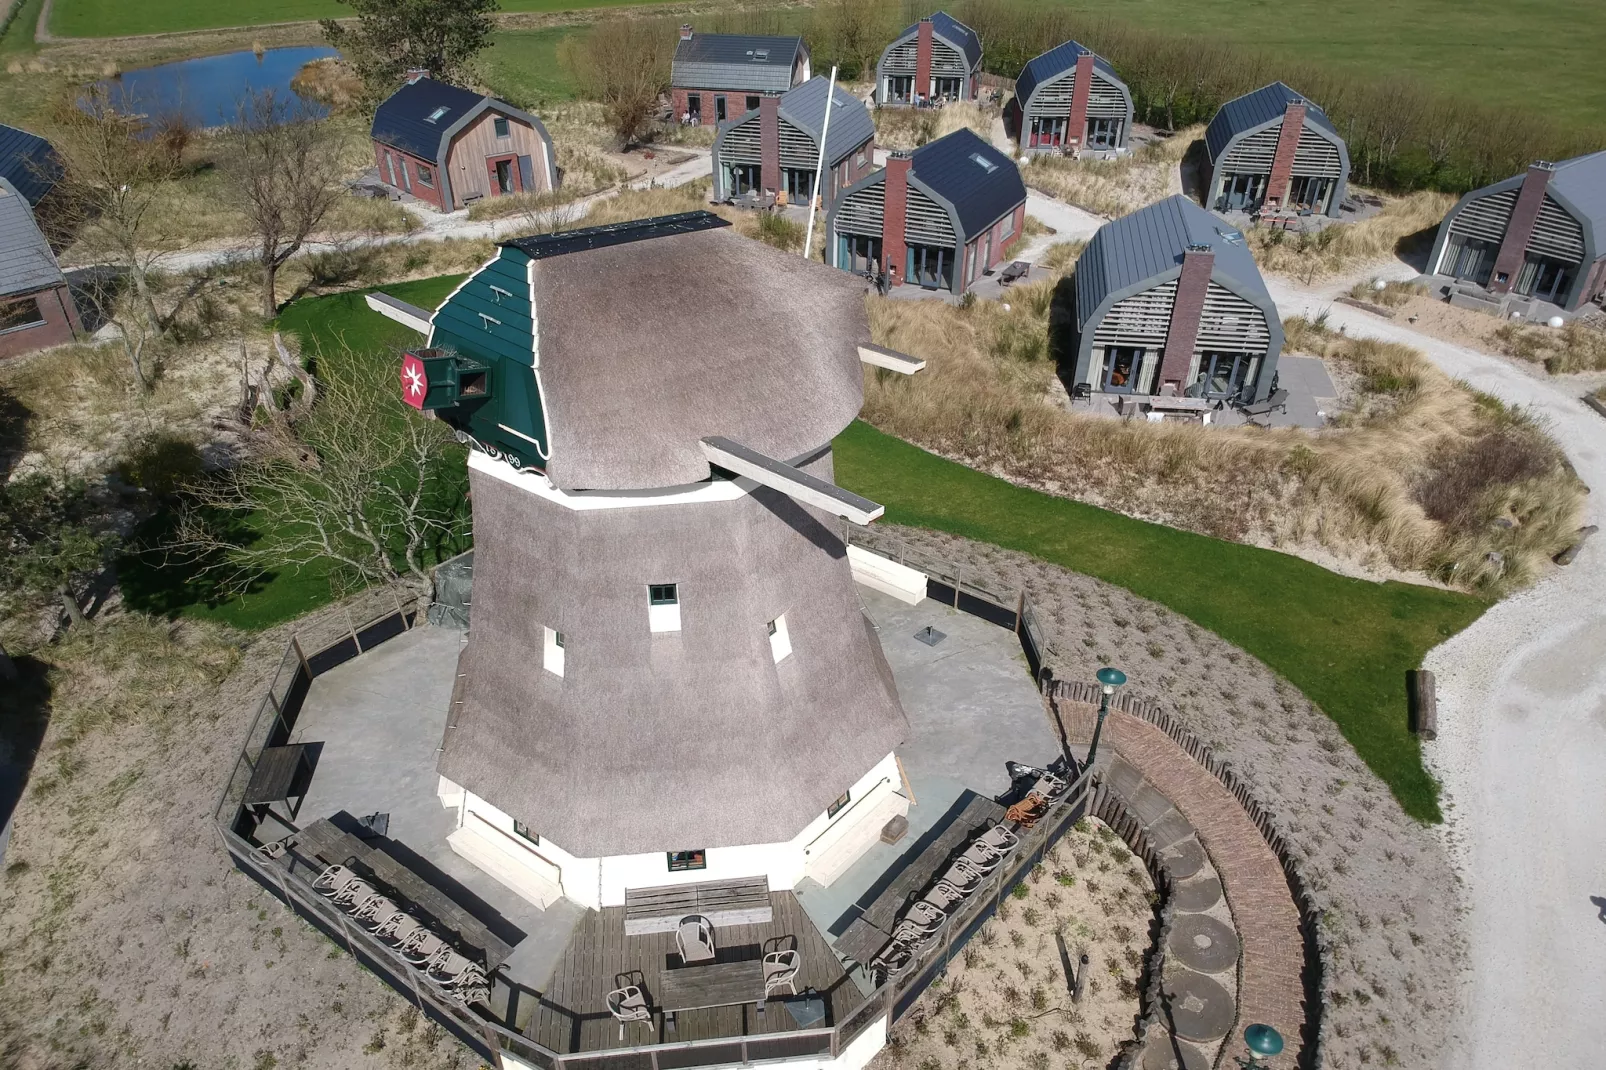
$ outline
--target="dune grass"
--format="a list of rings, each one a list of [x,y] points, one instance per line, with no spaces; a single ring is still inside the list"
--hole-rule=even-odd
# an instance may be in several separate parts
[[[888,522],[932,528],[1017,550],[1115,584],[1168,607],[1251,653],[1297,686],[1336,722],[1359,755],[1390,787],[1406,811],[1420,821],[1441,821],[1437,784],[1422,765],[1420,748],[1407,726],[1404,672],[1417,667],[1426,651],[1469,625],[1488,607],[1486,601],[1460,593],[1393,582],[1381,584],[1337,575],[1299,558],[1164,527],[1008,483],[927,452],[857,421],[835,441],[836,476],[842,485],[886,505]]]
[[[1111,219],[1133,212],[1181,190],[1179,167],[1191,144],[1203,135],[1203,127],[1192,127],[1177,132],[1170,138],[1150,144],[1116,160],[1073,159],[1035,155],[1021,171],[1027,184],[1066,202]]]

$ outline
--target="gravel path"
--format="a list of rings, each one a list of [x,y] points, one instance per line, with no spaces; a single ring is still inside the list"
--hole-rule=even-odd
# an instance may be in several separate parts
[[[1444,1063],[1473,1070],[1526,1066],[1603,1066],[1606,1058],[1606,926],[1594,897],[1606,896],[1606,813],[1600,804],[1606,761],[1606,542],[1590,543],[1573,564],[1494,607],[1471,627],[1427,655],[1424,664],[1438,675],[1439,739],[1426,747],[1428,764],[1444,785],[1448,801],[1445,839],[1465,883],[1469,953],[1462,1019]],[[1268,278],[1274,299],[1285,316],[1330,309],[1329,325],[1417,347],[1445,372],[1545,419],[1584,482],[1596,490],[1586,503],[1587,523],[1606,526],[1606,421],[1586,408],[1567,386],[1512,362],[1463,348]]]

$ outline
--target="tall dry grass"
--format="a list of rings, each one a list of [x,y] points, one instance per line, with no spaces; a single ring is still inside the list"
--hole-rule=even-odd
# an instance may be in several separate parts
[[[1293,233],[1276,228],[1254,226],[1245,230],[1247,242],[1259,266],[1264,271],[1296,277],[1308,285],[1313,279],[1339,274],[1370,262],[1410,251],[1412,245],[1431,241],[1432,233],[1455,201],[1450,195],[1433,192],[1418,192],[1406,195],[1384,197],[1384,206],[1378,214],[1354,223],[1333,223],[1318,231]]]
[[[1288,322],[1289,350],[1312,352],[1346,368],[1360,385],[1360,396],[1334,427],[1313,433],[1296,429],[1222,428],[1118,421],[1065,412],[1049,339],[1057,292],[1069,296],[1069,283],[1046,281],[1013,288],[1009,311],[993,301],[963,306],[869,298],[872,333],[878,343],[927,358],[928,368],[916,377],[868,373],[864,416],[880,428],[1013,481],[1214,536],[1327,553],[1368,568],[1425,573],[1458,586],[1493,592],[1530,582],[1573,536],[1581,510],[1582,490],[1544,430],[1525,416],[1448,379],[1413,349],[1339,336],[1300,319]],[[1452,484],[1464,507],[1446,512],[1438,489]],[[1495,462],[1519,446],[1526,461],[1517,467]]]
[[[1560,374],[1606,370],[1606,330],[1573,320],[1560,329],[1506,322],[1493,331],[1493,338],[1506,355],[1541,364],[1552,374]]]
[[[1113,160],[1075,159],[1034,155],[1021,171],[1026,182],[1054,197],[1108,218],[1117,218],[1182,191],[1179,166],[1190,144],[1203,135],[1203,127],[1191,127],[1165,140],[1149,144],[1127,156]]]
[[[962,128],[969,128],[990,145],[993,138],[993,125],[1000,115],[997,109],[972,102],[951,102],[938,109],[922,109],[898,107],[882,107],[873,110],[876,131],[876,146],[890,150],[912,150]]]

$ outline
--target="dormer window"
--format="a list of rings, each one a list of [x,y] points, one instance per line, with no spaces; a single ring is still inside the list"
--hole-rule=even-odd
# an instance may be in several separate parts
[[[438,123],[450,110],[449,106],[441,106],[432,111],[426,118],[425,121],[434,124]]]

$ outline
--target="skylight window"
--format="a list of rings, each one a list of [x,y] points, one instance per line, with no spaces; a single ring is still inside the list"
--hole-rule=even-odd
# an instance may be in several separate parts
[[[433,124],[436,123],[449,112],[450,108],[447,106],[442,106],[437,108],[427,116],[425,121]]]
[[[757,49],[748,53],[755,62],[762,62],[767,61],[769,54],[769,49]]]
[[[987,159],[979,153],[972,153],[969,158],[989,174],[997,169],[997,164]]]

